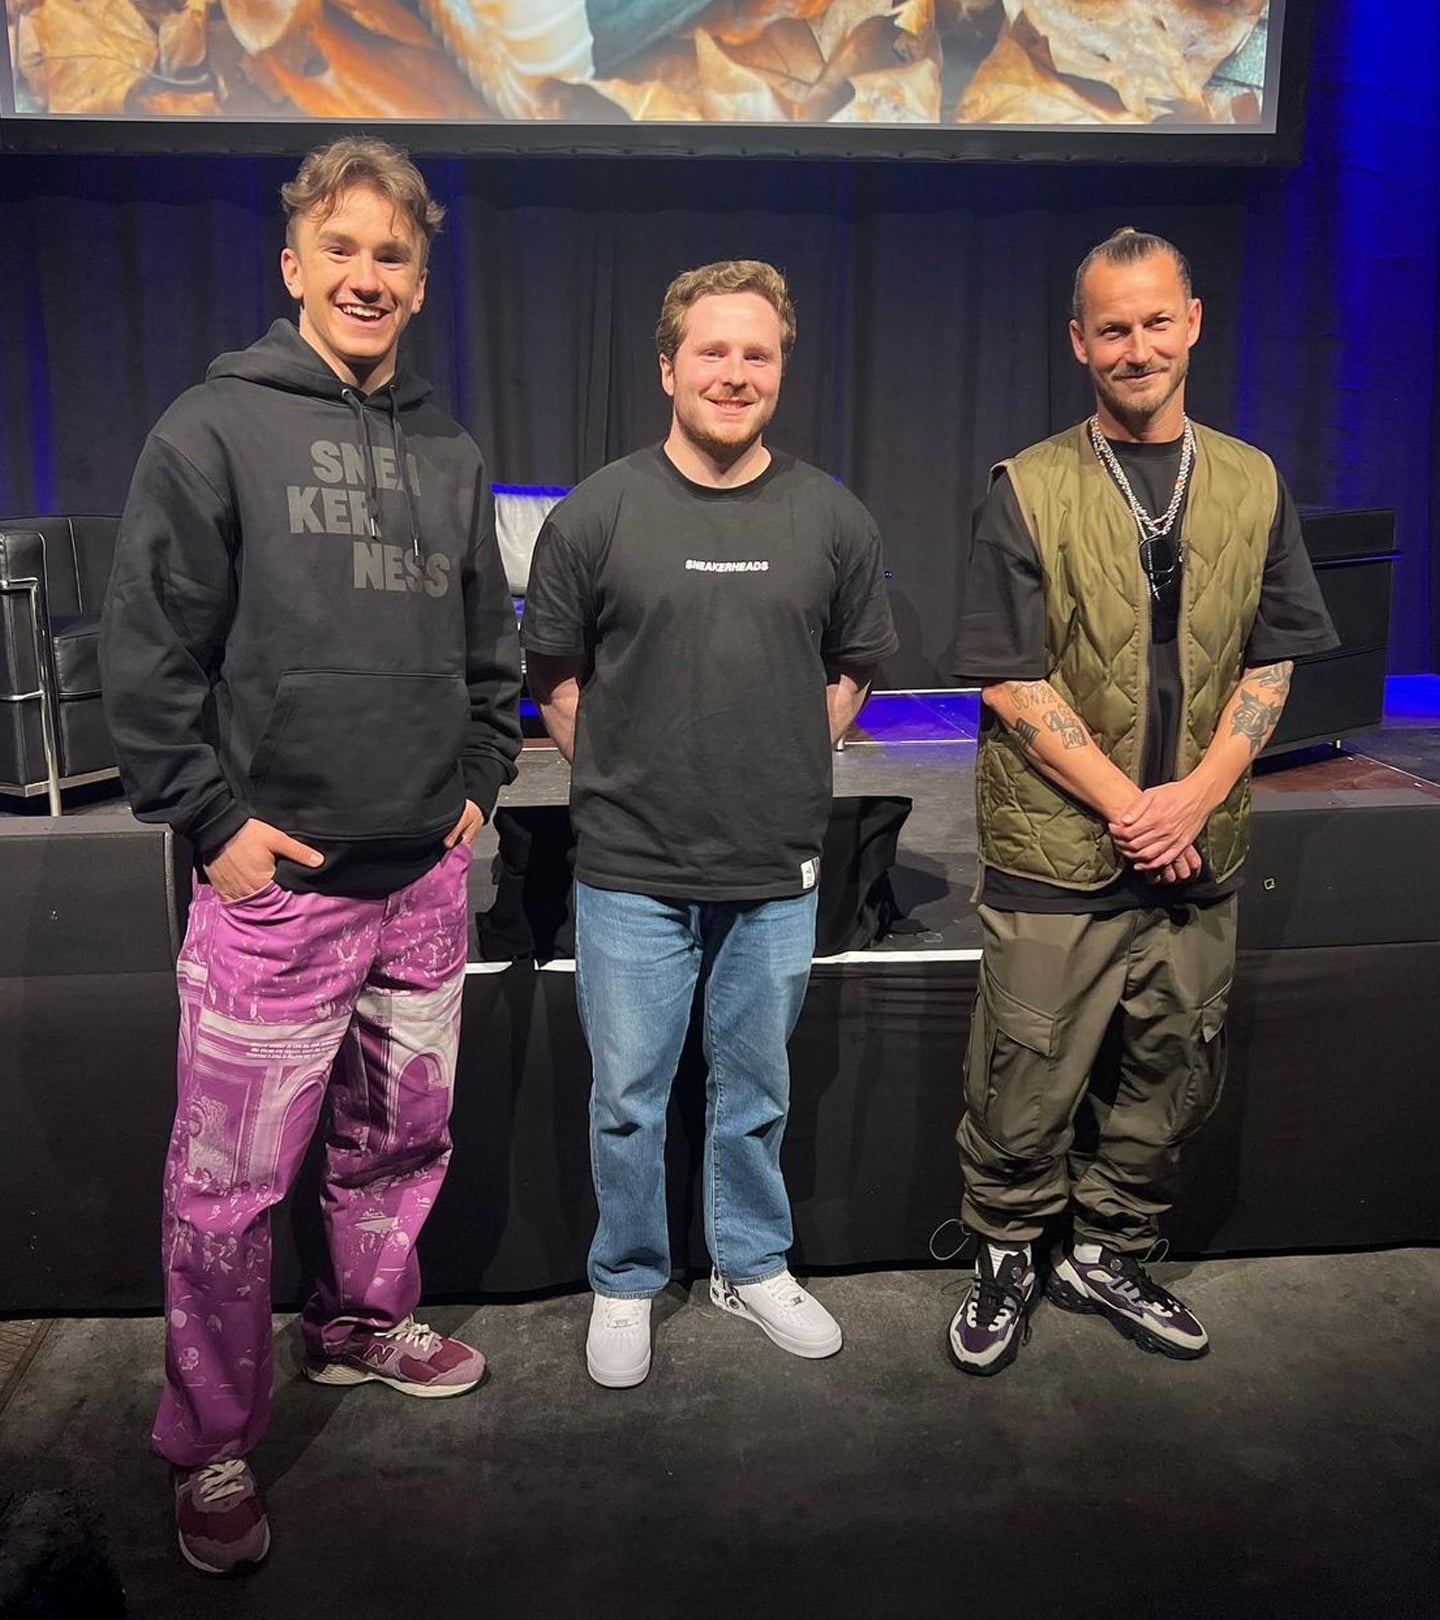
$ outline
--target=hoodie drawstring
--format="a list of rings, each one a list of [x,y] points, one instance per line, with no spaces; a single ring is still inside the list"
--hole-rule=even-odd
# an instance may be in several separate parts
[[[365,478],[365,497],[370,536],[375,539],[381,539],[379,492],[375,473],[373,451],[368,428],[364,396],[352,388],[346,387],[342,389],[342,397],[355,413],[361,440],[361,455]]]
[[[408,455],[396,399],[392,388],[389,392],[389,411],[393,450],[401,489],[404,499],[411,536],[413,555],[419,560],[421,553],[419,527],[409,477]]]
[[[365,494],[371,538],[382,539],[380,498],[365,398],[356,390],[345,386],[341,395],[355,413],[360,434],[366,482]],[[413,555],[418,559],[421,555],[419,528],[408,475],[407,452],[394,391],[387,388],[386,397],[397,480],[405,503]]]

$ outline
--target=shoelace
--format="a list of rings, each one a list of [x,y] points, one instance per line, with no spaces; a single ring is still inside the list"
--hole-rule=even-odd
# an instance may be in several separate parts
[[[944,1263],[957,1258],[973,1240],[974,1234],[967,1232],[959,1217],[949,1217],[938,1225],[931,1234],[927,1246],[931,1257],[937,1261]],[[959,1233],[959,1240],[952,1249],[944,1253],[939,1252],[936,1245],[942,1233],[953,1225]]]
[[[783,1308],[794,1309],[803,1306],[805,1299],[805,1294],[791,1274],[785,1272],[766,1280],[760,1285],[770,1299]]]
[[[977,1278],[967,1315],[973,1326],[1001,1326],[1011,1316],[1019,1314],[1023,1310],[1024,1300],[1018,1287],[1000,1278]]]
[[[981,1285],[971,1299],[967,1314],[971,1325],[977,1327],[995,1327],[1002,1326],[1018,1312],[1018,1299],[1007,1290],[998,1289],[990,1285]]]
[[[1112,1273],[1112,1277],[1118,1276],[1119,1280],[1112,1283],[1116,1290],[1137,1305],[1147,1305],[1159,1310],[1161,1314],[1170,1315],[1178,1306],[1178,1301],[1146,1272],[1142,1263],[1130,1257],[1121,1257],[1121,1268],[1118,1274]]]
[[[439,1341],[439,1336],[425,1324],[416,1320],[413,1316],[409,1316],[391,1330],[376,1336],[384,1340],[415,1347],[425,1353],[429,1353]]]
[[[203,1467],[195,1479],[194,1496],[201,1506],[212,1507],[233,1497],[244,1493],[246,1486],[247,1465],[244,1459],[230,1459],[212,1463]]]
[[[605,1321],[608,1327],[618,1331],[631,1329],[641,1325],[644,1313],[642,1307],[645,1302],[637,1300],[610,1300],[606,1302]]]

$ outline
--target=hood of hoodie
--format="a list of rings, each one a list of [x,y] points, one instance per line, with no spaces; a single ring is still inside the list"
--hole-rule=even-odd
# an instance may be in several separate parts
[[[289,320],[277,319],[266,334],[247,349],[220,354],[207,369],[207,382],[234,378],[299,396],[347,404],[354,416],[357,435],[364,448],[367,475],[365,495],[371,537],[385,538],[372,451],[375,437],[387,438],[398,468],[406,467],[406,444],[399,414],[423,403],[431,393],[430,383],[399,365],[390,382],[368,394],[338,376]],[[421,557],[420,530],[407,483],[400,479],[407,533],[402,536],[415,558]]]
[[[430,384],[400,363],[391,382],[367,396],[335,374],[289,319],[278,318],[263,337],[243,350],[221,354],[207,368],[207,380],[232,377],[280,389],[290,393],[332,400],[351,394],[378,404],[391,395],[398,409],[406,409],[427,399],[431,392]]]

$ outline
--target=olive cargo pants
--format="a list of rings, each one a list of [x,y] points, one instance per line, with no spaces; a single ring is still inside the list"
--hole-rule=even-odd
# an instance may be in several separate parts
[[[1167,1187],[1183,1141],[1201,1125],[1217,1103],[1226,1068],[1224,1023],[1235,959],[1236,896],[1211,905],[1140,909],[1110,916],[1004,912],[981,906],[984,952],[965,1066],[965,1111],[956,1134],[965,1181],[961,1216],[968,1227],[999,1242],[1038,1239],[1045,1223],[1069,1212],[1075,1239],[1133,1253],[1150,1247],[1169,1202]],[[1118,1070],[1107,1077],[1092,1074],[1112,1019],[1117,1020]],[[1091,1111],[1093,1153],[1074,1152],[1075,1120],[1083,1102]]]

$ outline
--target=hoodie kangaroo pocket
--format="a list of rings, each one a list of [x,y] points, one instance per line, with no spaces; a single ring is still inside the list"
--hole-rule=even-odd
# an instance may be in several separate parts
[[[468,688],[458,675],[323,671],[287,671],[281,678],[266,729],[251,761],[250,781],[259,812],[283,827],[340,838],[391,837],[423,832],[458,813],[461,797],[459,762],[469,716]]]

